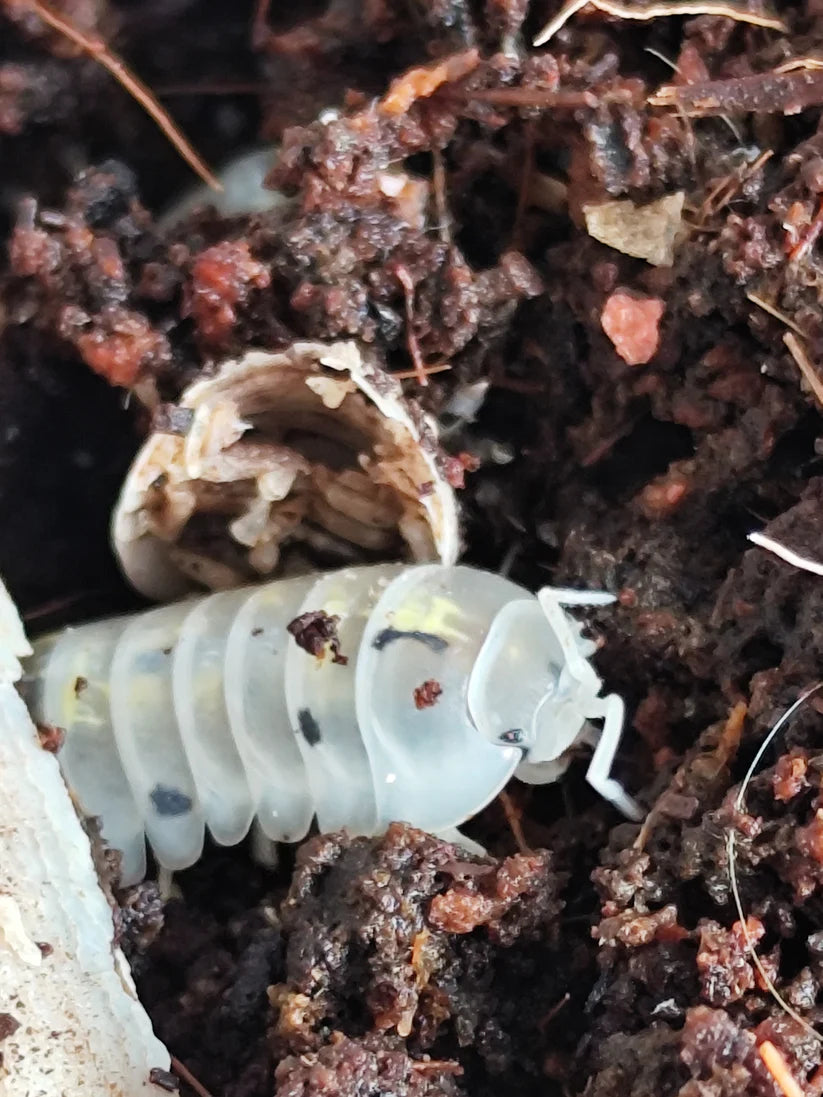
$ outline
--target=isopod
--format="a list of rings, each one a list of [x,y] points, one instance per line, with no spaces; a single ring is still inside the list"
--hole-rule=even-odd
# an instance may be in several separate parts
[[[37,642],[26,675],[27,696],[36,718],[67,729],[60,758],[65,778],[85,812],[101,817],[106,840],[123,852],[123,879],[134,882],[146,872],[145,835],[160,866],[176,871],[192,864],[201,854],[206,826],[217,844],[234,845],[246,835],[253,821],[275,842],[302,839],[315,816],[321,830],[371,835],[397,819],[446,836],[493,799],[513,774],[530,783],[549,783],[564,773],[572,746],[584,739],[595,744],[587,780],[632,819],[640,810],[610,773],[622,729],[624,706],[617,694],[600,697],[601,681],[588,659],[596,649],[563,605],[608,604],[612,595],[545,588],[535,596],[505,577],[461,565],[396,563],[352,567],[198,596],[132,615],[71,628]],[[336,657],[323,647],[316,655],[289,633],[288,624],[307,613],[336,619]],[[604,722],[599,736],[589,725],[590,719]]]

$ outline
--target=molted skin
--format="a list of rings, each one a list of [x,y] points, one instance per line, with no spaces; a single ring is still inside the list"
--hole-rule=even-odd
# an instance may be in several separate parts
[[[554,780],[567,768],[569,748],[591,733],[587,719],[606,720],[592,763],[592,784],[628,814],[637,816],[637,807],[608,775],[622,725],[622,702],[598,696],[602,684],[587,659],[594,647],[561,607],[564,601],[608,600],[610,596],[544,591],[537,598],[503,577],[463,566],[381,564],[298,577],[182,601],[140,614],[71,629],[39,643],[27,674],[29,696],[39,717],[67,729],[61,759],[65,776],[87,813],[101,816],[107,840],[123,850],[125,879],[138,880],[145,871],[144,833],[161,865],[173,871],[191,865],[201,854],[206,825],[217,843],[240,842],[253,822],[273,841],[298,841],[316,816],[321,830],[376,834],[398,819],[437,834],[450,834],[495,796],[514,773],[539,784]],[[305,638],[298,644],[291,621],[333,618],[340,654]]]
[[[175,410],[183,433],[156,429],[141,448],[127,476],[112,521],[112,542],[124,573],[133,586],[151,600],[168,601],[196,588],[227,589],[281,572],[283,549],[319,554],[340,564],[378,557],[455,563],[460,548],[457,505],[454,490],[444,477],[435,422],[404,396],[400,384],[353,342],[325,343],[295,343],[282,352],[250,351],[240,359],[223,362],[215,374],[193,383],[183,394]]]

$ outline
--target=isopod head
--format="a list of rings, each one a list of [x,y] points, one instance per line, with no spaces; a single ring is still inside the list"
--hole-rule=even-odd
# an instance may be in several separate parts
[[[141,448],[127,477],[112,520],[112,540],[126,577],[143,595],[162,602],[198,587],[227,589],[283,571],[285,549],[304,571],[308,564],[350,563],[389,558],[454,563],[460,550],[455,493],[443,473],[435,423],[404,397],[400,385],[352,341],[331,344],[295,343],[282,352],[253,351],[221,364],[214,375],[193,383]]]

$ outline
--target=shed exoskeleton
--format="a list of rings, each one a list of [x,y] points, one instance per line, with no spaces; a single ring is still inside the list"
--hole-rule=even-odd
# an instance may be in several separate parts
[[[563,606],[611,602],[611,595],[544,588],[535,596],[504,577],[465,566],[382,564],[338,570],[191,598],[137,614],[70,628],[36,643],[25,686],[35,718],[66,728],[60,759],[64,774],[85,813],[101,816],[105,838],[123,853],[123,880],[136,881],[146,872],[145,835],[161,867],[179,870],[199,859],[206,826],[217,843],[232,846],[244,837],[255,819],[268,839],[292,842],[304,837],[315,815],[322,831],[346,828],[353,834],[377,834],[396,819],[445,836],[485,806],[514,774],[531,783],[553,782],[567,768],[569,748],[583,739],[595,745],[587,779],[630,818],[640,809],[609,774],[623,724],[623,703],[617,695],[600,696],[601,682],[589,660],[595,647]],[[324,650],[319,657],[298,644],[286,626],[312,610],[335,617],[341,659]]]

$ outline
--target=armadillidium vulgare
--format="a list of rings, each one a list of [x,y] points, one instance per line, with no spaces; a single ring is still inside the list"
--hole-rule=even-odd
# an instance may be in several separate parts
[[[101,817],[108,842],[123,851],[124,879],[136,880],[145,872],[144,832],[159,863],[172,870],[190,865],[200,856],[206,825],[216,841],[227,846],[243,839],[254,817],[268,838],[290,842],[303,838],[316,814],[320,829],[372,834],[401,819],[438,834],[449,833],[490,801],[514,773],[532,784],[554,781],[567,767],[569,747],[592,735],[588,720],[604,721],[589,770],[590,783],[628,815],[637,816],[635,805],[609,773],[623,724],[623,704],[615,694],[600,698],[601,681],[588,660],[595,648],[562,606],[611,601],[611,595],[545,589],[536,597],[505,578],[464,566],[380,564],[294,578],[192,598],[141,613],[65,630],[38,643],[25,680],[35,717],[67,729],[60,759],[65,776],[84,811]],[[335,619],[338,656],[296,640],[289,623],[312,611]],[[432,703],[418,704],[422,686]]]

